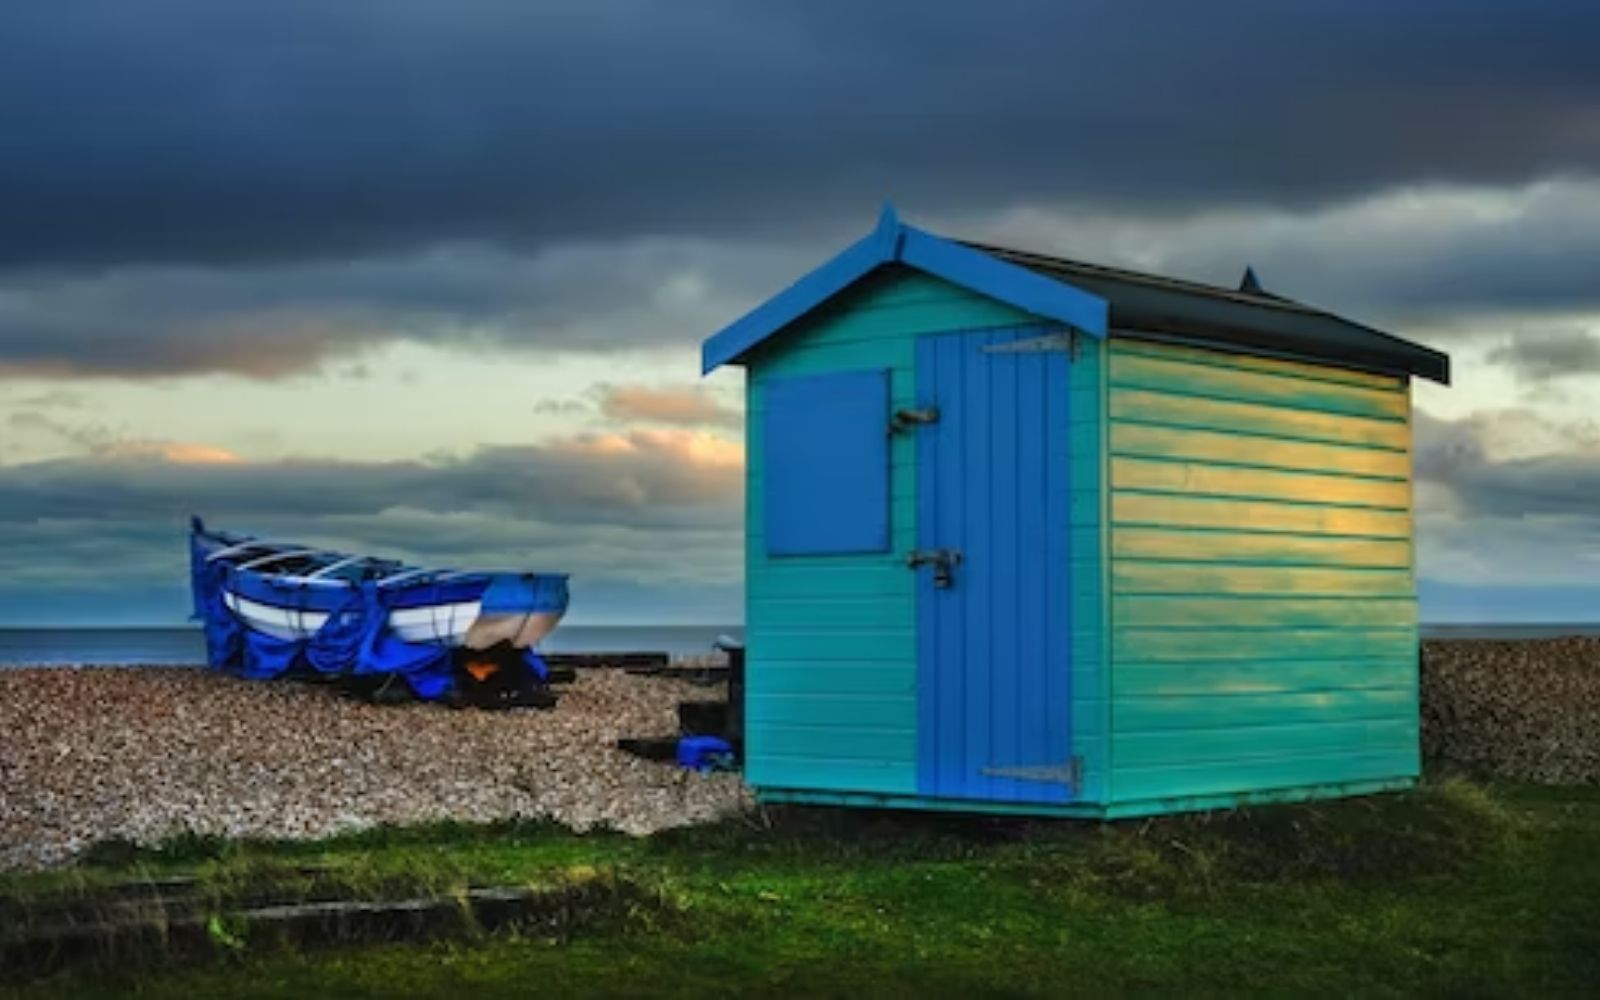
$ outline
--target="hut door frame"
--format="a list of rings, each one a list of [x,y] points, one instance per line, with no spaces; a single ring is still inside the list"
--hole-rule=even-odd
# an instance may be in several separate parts
[[[928,797],[1035,803],[1067,802],[1076,798],[1080,766],[1071,753],[1070,446],[1067,393],[1075,337],[1058,326],[1031,325],[935,335],[918,340],[917,375],[918,411],[937,416],[915,426],[917,466],[917,548],[905,558],[917,578],[918,793]]]

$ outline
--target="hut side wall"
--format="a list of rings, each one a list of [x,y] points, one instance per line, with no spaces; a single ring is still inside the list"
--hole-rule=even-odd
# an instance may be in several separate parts
[[[1412,534],[1410,388],[1399,378],[1117,338],[1111,342],[1107,366],[1112,740],[1110,749],[1113,814],[1179,809],[1186,800],[1291,797],[1403,784],[1418,775],[1417,625]]]
[[[942,804],[917,798],[917,692],[916,577],[903,562],[917,538],[915,435],[896,435],[891,442],[891,550],[871,555],[768,557],[763,536],[765,446],[762,437],[765,385],[774,377],[869,369],[888,369],[892,408],[918,406],[915,379],[916,338],[921,334],[1037,322],[1027,314],[916,272],[894,271],[869,280],[750,358],[747,385],[747,780],[769,800],[880,802],[931,807]],[[1101,412],[1098,345],[1089,343],[1072,374],[1075,460],[1073,510],[1075,532],[1074,749],[1086,762],[1085,800],[1099,799],[1105,773],[1106,718],[1102,591],[1100,453]]]

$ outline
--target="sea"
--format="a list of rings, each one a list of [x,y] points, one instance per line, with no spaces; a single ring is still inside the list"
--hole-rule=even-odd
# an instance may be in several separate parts
[[[80,627],[76,628],[0,628],[0,665],[201,665],[206,661],[203,636],[197,627],[144,627],[138,628]],[[540,648],[548,652],[665,652],[675,656],[708,653],[720,635],[743,641],[742,625],[564,625],[542,642]]]
[[[19,665],[203,665],[205,644],[197,627],[139,627],[18,628],[0,627],[0,667]],[[717,639],[725,635],[742,642],[745,630],[739,625],[564,625],[544,641],[541,648],[549,652],[664,652],[678,657],[708,653]],[[1572,636],[1600,636],[1600,623],[1469,623],[1423,624],[1421,631],[1425,638],[1458,639],[1530,639]]]

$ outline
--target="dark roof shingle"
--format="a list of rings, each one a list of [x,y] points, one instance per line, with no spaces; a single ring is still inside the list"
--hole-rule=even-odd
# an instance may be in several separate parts
[[[1450,379],[1449,358],[1446,354],[1271,293],[1255,293],[1069,260],[963,240],[964,245],[1108,300],[1112,333],[1139,334],[1332,363],[1393,374],[1414,375],[1447,385]]]

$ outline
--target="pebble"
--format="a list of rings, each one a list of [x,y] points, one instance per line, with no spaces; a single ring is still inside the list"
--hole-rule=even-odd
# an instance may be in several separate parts
[[[114,837],[149,845],[183,832],[240,837],[307,839],[385,824],[547,818],[579,831],[606,826],[634,835],[714,820],[749,809],[753,801],[737,773],[699,774],[625,754],[613,746],[620,736],[672,736],[679,700],[721,698],[724,690],[607,669],[581,670],[553,710],[476,711],[421,704],[382,707],[341,698],[330,688],[300,683],[246,681],[191,667],[0,669],[0,870],[62,866],[95,841]]]

